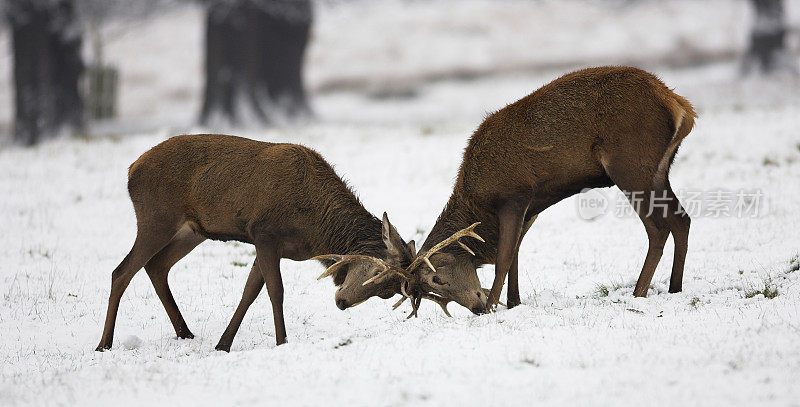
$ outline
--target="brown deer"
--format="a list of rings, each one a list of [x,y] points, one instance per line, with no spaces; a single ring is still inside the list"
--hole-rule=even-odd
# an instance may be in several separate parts
[[[696,115],[690,102],[670,90],[656,77],[640,69],[628,67],[598,67],[569,73],[487,117],[470,138],[451,197],[422,246],[418,257],[406,270],[388,269],[364,283],[384,283],[388,280],[402,281],[404,292],[412,299],[415,313],[423,293],[432,293],[442,302],[453,300],[477,313],[492,309],[497,304],[506,275],[509,280],[507,298],[509,308],[520,303],[518,283],[518,252],[522,239],[539,213],[550,206],[586,188],[616,186],[642,202],[631,202],[643,223],[649,239],[649,248],[634,292],[634,296],[645,297],[669,234],[673,236],[675,248],[669,292],[681,292],[685,258],[688,246],[690,219],[682,208],[669,183],[668,174],[679,145],[692,129]],[[475,269],[484,264],[495,264],[495,277],[488,299],[479,283]],[[467,236],[479,239],[467,245],[459,239]]]
[[[287,341],[283,313],[283,288],[279,265],[279,259],[305,260],[314,257],[330,267],[324,275],[332,275],[337,286],[336,303],[341,310],[376,295],[387,299],[399,291],[396,281],[365,287],[362,282],[384,270],[408,265],[414,256],[413,241],[406,244],[384,214],[382,221],[370,214],[324,159],[315,151],[298,145],[270,143],[223,135],[183,135],[166,140],[143,154],[129,169],[128,189],[137,219],[137,237],[130,252],[113,272],[111,290],[103,335],[96,350],[111,349],[120,297],[137,271],[144,267],[172,323],[178,338],[194,338],[177,306],[168,284],[168,272],[173,265],[206,239],[239,241],[255,245],[256,257],[237,310],[216,348],[228,351],[245,314],[265,283],[272,304],[277,345]]]

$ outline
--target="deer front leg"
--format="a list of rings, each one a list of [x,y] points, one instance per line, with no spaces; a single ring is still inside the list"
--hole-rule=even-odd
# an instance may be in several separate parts
[[[518,274],[518,263],[519,251],[522,241],[538,215],[534,215],[531,219],[524,224],[524,225],[517,243],[513,261],[508,274],[507,308],[511,308],[521,303],[519,291]]]
[[[495,268],[495,277],[487,303],[487,311],[493,310],[499,301],[501,292],[506,276],[511,268],[514,260],[522,230],[526,208],[525,206],[513,201],[509,201],[502,206],[498,212],[499,228],[499,235]]]
[[[271,245],[261,245],[257,244],[256,247],[259,269],[265,282],[272,306],[275,328],[276,344],[280,345],[286,342],[286,332],[283,311],[283,297],[284,293],[280,271],[280,257],[276,249]]]

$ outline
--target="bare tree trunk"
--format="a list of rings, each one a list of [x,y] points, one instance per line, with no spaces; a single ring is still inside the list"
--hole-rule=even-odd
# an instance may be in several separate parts
[[[235,2],[214,2],[208,7],[206,26],[206,84],[200,122],[205,125],[238,126],[257,124],[261,125],[308,115],[310,111],[306,98],[302,75],[303,59],[310,32],[312,17],[310,0],[240,0]]]
[[[770,73],[777,70],[787,69],[796,73],[797,69],[787,52],[785,46],[785,39],[787,30],[785,17],[783,0],[751,0],[755,13],[755,19],[750,36],[750,42],[743,61],[742,70],[746,73],[751,73],[755,67],[760,73]]]
[[[79,82],[84,68],[81,56],[82,33],[76,19],[74,0],[58,0],[50,2],[25,1],[12,3],[8,14],[11,25],[14,63],[15,107],[14,141],[30,146],[44,139],[51,138],[63,132],[81,131],[85,124],[83,101],[79,89]]]

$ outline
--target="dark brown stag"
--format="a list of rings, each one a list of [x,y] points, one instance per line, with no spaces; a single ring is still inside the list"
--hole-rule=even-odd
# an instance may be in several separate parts
[[[363,281],[386,269],[408,265],[414,255],[412,242],[405,244],[384,213],[383,222],[370,214],[324,159],[315,151],[298,145],[269,143],[222,135],[184,135],[167,140],[143,154],[130,168],[128,186],[137,219],[137,236],[131,251],[114,271],[104,331],[97,351],[112,347],[115,323],[121,296],[137,271],[144,267],[179,337],[194,338],[179,310],[168,285],[167,275],[173,265],[206,239],[241,241],[255,245],[256,257],[237,310],[216,348],[227,352],[247,310],[266,283],[273,310],[277,345],[286,341],[283,311],[283,288],[279,265],[280,258],[303,260],[329,253],[341,254],[318,257],[330,270],[338,289],[335,301],[341,310],[376,295],[387,299],[400,290],[394,281],[365,288]]]
[[[418,297],[423,293],[431,293],[443,299],[453,300],[477,313],[493,308],[498,302],[505,279],[508,274],[508,307],[520,304],[518,281],[518,252],[522,239],[540,212],[563,199],[588,188],[617,186],[635,200],[631,201],[647,232],[649,248],[634,292],[635,296],[645,297],[669,234],[673,236],[675,248],[669,292],[681,292],[685,258],[688,246],[690,219],[683,210],[670,185],[668,174],[679,145],[692,129],[696,115],[690,103],[666,87],[658,78],[640,69],[628,67],[602,67],[581,70],[562,76],[526,97],[488,116],[469,140],[451,197],[420,250],[426,261],[413,261],[413,266],[401,272],[390,270],[368,281],[402,280],[406,291]],[[495,277],[488,299],[479,285],[476,268],[484,264],[495,264]],[[461,229],[480,221],[473,229],[484,239],[464,245],[448,238]]]

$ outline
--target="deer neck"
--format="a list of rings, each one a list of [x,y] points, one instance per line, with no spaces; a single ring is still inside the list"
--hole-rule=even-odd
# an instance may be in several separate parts
[[[320,254],[334,253],[339,254],[359,254],[377,257],[381,257],[385,250],[385,245],[382,240],[381,233],[381,221],[374,216],[359,204],[356,208],[352,205],[346,205],[335,210],[328,210],[326,214],[321,217],[318,250]]]
[[[419,251],[423,252],[449,237],[456,232],[476,222],[482,222],[475,230],[486,242],[481,242],[475,239],[467,238],[461,240],[475,253],[475,257],[455,243],[441,250],[460,258],[468,258],[477,266],[494,263],[497,247],[497,218],[495,214],[483,208],[455,191],[451,197]]]

